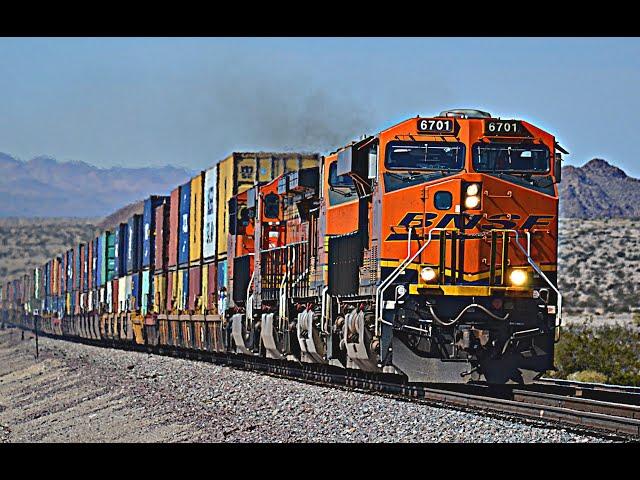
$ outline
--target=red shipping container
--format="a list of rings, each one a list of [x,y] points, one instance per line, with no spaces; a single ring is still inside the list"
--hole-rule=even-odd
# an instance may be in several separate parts
[[[164,271],[166,267],[167,252],[166,251],[168,237],[166,235],[168,232],[165,223],[165,213],[167,208],[167,204],[163,204],[155,208],[155,242],[154,263],[156,271]]]
[[[169,228],[169,246],[168,244],[169,251],[167,256],[168,260],[168,267],[174,267],[177,265],[178,245],[178,237],[180,224],[179,217],[180,188],[178,187],[171,192],[170,201]]]
[[[197,307],[197,297],[201,296],[201,291],[202,287],[201,282],[201,266],[195,266],[190,268],[189,275],[189,284],[188,289],[189,293],[188,298],[188,310],[195,311]]]
[[[79,276],[79,286],[78,291],[83,291],[84,279],[84,269],[85,255],[86,249],[84,244],[79,244],[79,269],[80,267]],[[76,302],[76,306],[78,306],[78,302]]]
[[[93,290],[92,289],[92,281],[93,275],[92,277],[93,255],[93,241],[92,239],[89,243],[88,253],[88,257],[87,282],[87,291]]]
[[[118,310],[119,305],[118,302],[118,281],[119,280],[116,279],[112,280],[112,312],[116,313]]]
[[[217,311],[217,293],[216,289],[217,281],[217,269],[215,263],[210,263],[202,268],[208,268],[207,283],[207,292],[206,307],[209,312],[213,312]]]

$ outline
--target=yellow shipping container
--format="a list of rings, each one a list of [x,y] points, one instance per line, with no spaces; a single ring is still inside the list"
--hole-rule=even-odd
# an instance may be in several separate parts
[[[186,286],[184,285],[182,271],[178,270],[180,271],[175,272],[175,277],[177,277],[177,295],[176,293],[177,301],[177,310],[182,312],[185,308],[184,301],[183,302],[184,296],[184,292],[185,286],[188,290],[188,285]]]
[[[154,293],[153,312],[157,314],[165,312],[166,308],[166,280],[165,282],[166,274],[164,273],[160,273],[155,275],[154,276]]]
[[[206,265],[202,267],[201,276],[201,307],[199,313],[204,314],[207,307],[208,295],[208,269]]]
[[[190,236],[189,256],[190,262],[198,262],[202,257],[202,251],[203,197],[204,171],[191,179],[190,218],[189,232]]]

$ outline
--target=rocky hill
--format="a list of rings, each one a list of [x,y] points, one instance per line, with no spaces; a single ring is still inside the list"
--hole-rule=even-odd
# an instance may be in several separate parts
[[[99,221],[96,226],[101,232],[105,230],[113,230],[121,223],[127,222],[134,214],[143,214],[144,205],[144,201],[141,200],[127,205],[121,208]]]
[[[622,217],[627,218],[640,217],[640,180],[627,176],[625,172],[602,159],[592,159],[581,167],[567,166],[563,168],[562,182],[560,184],[560,216],[568,218],[607,218]]]
[[[28,161],[22,161],[0,152],[0,217],[103,217],[112,213],[122,207],[145,198],[152,194],[166,194],[177,185],[189,179],[194,173],[185,169],[171,166],[139,168],[127,168],[117,167],[102,169],[83,162],[60,162],[50,157],[38,157]]]

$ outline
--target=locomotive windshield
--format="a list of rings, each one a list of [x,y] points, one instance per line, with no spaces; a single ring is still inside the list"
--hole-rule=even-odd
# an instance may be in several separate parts
[[[549,151],[547,147],[543,145],[503,144],[482,144],[478,143],[473,146],[473,167],[478,172],[505,172],[536,173],[546,173],[549,169]]]
[[[387,144],[385,165],[388,169],[411,170],[444,171],[457,171],[462,169],[464,164],[465,148],[464,144],[451,142],[429,142],[395,141]]]

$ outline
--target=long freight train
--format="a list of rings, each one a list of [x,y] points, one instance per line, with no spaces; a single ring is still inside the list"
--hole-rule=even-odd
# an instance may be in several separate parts
[[[235,153],[164,196],[152,196],[144,202],[144,213],[53,259],[22,278],[2,285],[1,297],[3,321],[33,328],[36,318],[40,329],[50,334],[153,345],[165,345],[290,361],[306,362],[401,375],[409,382],[450,382],[527,383],[553,368],[554,346],[560,331],[562,299],[557,287],[558,193],[563,149],[550,134],[525,121],[500,119],[478,110],[448,110],[433,118],[412,118],[325,155]]]

